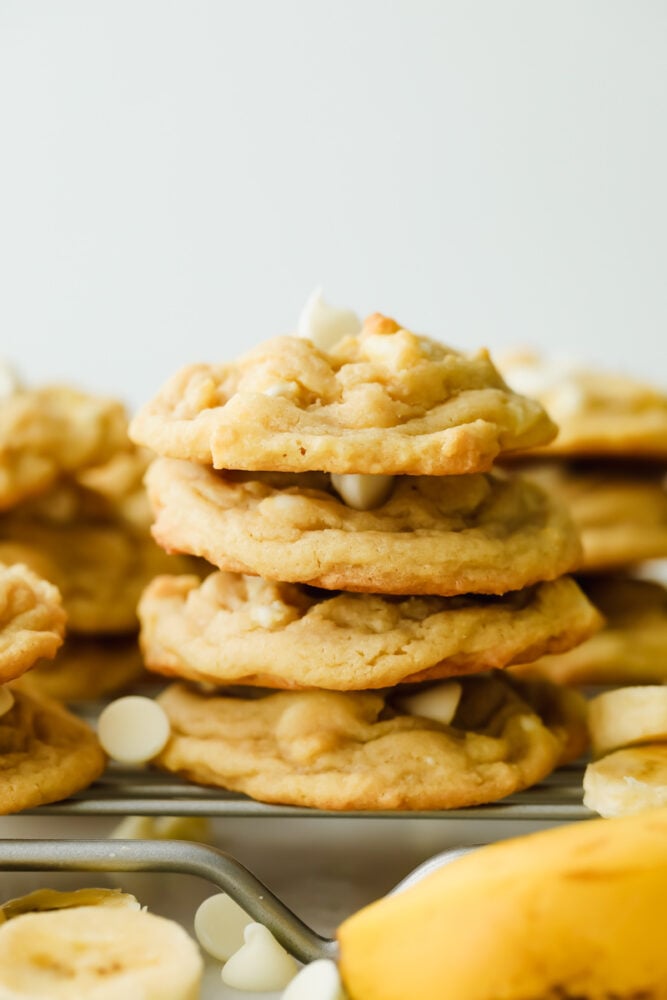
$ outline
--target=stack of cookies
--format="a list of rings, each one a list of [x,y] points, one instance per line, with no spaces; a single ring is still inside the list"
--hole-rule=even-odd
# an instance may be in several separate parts
[[[604,629],[587,642],[565,654],[541,659],[529,669],[567,684],[639,684],[667,680],[667,591],[661,583],[637,576],[647,577],[646,561],[667,558],[667,493],[664,486],[667,457],[667,395],[629,378],[582,370],[571,364],[548,363],[531,354],[519,354],[500,362],[507,383],[538,398],[559,426],[557,439],[530,452],[531,464],[522,464],[522,472],[566,503],[581,534],[584,556],[579,583],[607,620]]]
[[[150,537],[150,514],[142,481],[147,463],[146,456],[128,441],[126,411],[119,401],[92,396],[62,385],[28,389],[5,375],[6,394],[0,403],[0,559],[7,564],[24,563],[60,589],[68,621],[67,640],[54,661],[39,663],[29,677],[30,688],[65,701],[100,697],[118,692],[144,675],[137,640],[136,603],[145,584],[159,572],[192,570],[192,560],[170,560]]]
[[[24,563],[42,561],[38,548],[3,542],[0,546],[0,763],[3,779],[0,789],[0,814],[10,813],[67,797],[92,782],[103,770],[105,758],[93,732],[60,705],[23,686],[19,679],[46,657],[53,657],[63,641],[66,616],[58,589]],[[60,476],[75,474],[89,464],[106,461],[123,438],[124,422],[119,405],[62,388],[35,391],[23,390],[4,379],[5,396],[0,403],[0,509],[7,511],[54,486]]]
[[[159,454],[146,475],[157,541],[169,550],[202,556],[218,568],[203,583],[191,576],[159,576],[140,601],[141,641],[148,669],[191,682],[173,684],[159,697],[171,723],[171,737],[157,763],[196,781],[240,791],[262,800],[334,809],[447,809],[488,802],[534,783],[586,745],[580,696],[550,683],[513,679],[498,669],[573,646],[597,629],[600,618],[572,579],[562,576],[581,560],[579,538],[563,506],[534,484],[490,468],[497,455],[543,445],[556,431],[540,405],[509,390],[484,351],[469,358],[376,314],[351,333],[349,313],[310,319],[302,335],[271,339],[232,364],[191,366],[176,375],[134,419],[130,435]],[[331,331],[339,319],[347,334],[337,342]]]

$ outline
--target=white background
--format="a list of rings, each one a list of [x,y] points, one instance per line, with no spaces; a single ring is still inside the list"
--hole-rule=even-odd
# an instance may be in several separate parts
[[[330,299],[364,313],[379,310],[462,348],[530,343],[662,380],[659,368],[667,316],[666,254],[667,234],[667,4],[659,0],[228,0],[0,0],[0,348],[34,382],[57,377],[121,395],[134,406],[148,397],[169,373],[188,361],[226,359],[265,337],[291,329],[312,286],[322,283]]]

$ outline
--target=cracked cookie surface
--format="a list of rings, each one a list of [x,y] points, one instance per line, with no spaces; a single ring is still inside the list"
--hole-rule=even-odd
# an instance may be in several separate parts
[[[339,690],[359,690],[488,670],[535,657],[537,650],[563,650],[584,640],[601,624],[599,616],[571,578],[566,577],[500,597],[387,597],[372,594],[330,593],[218,571],[202,582],[193,576],[160,576],[149,585],[140,602],[141,642],[147,666],[160,674],[216,684],[238,684],[288,688],[318,687]]]
[[[315,470],[344,473],[431,475],[456,474],[487,470],[497,455],[544,444],[554,436],[555,428],[539,404],[509,391],[484,350],[468,358],[430,339],[407,331],[390,319],[376,315],[369,318],[358,336],[344,338],[326,354],[310,341],[296,337],[278,337],[261,344],[232,364],[190,366],[172,377],[159,394],[136,415],[130,428],[133,439],[162,455],[225,468],[297,472]]]

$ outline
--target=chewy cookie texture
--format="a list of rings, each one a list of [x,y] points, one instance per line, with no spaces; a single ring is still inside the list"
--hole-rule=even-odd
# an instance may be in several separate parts
[[[582,701],[548,684],[527,684],[485,672],[572,647],[601,627],[599,616],[567,573],[581,562],[580,541],[565,508],[532,482],[488,467],[497,456],[548,443],[556,429],[532,401],[509,391],[484,351],[468,358],[377,314],[355,327],[353,313],[338,318],[309,308],[296,336],[273,339],[229,365],[195,365],[178,374],[133,420],[131,434],[158,453],[145,480],[155,517],[153,535],[167,550],[201,556],[218,568],[202,585],[192,577],[159,577],[146,589],[140,603],[141,643],[149,669],[177,678],[242,687],[207,695],[175,684],[160,699],[171,720],[172,734],[157,764],[197,780],[245,792],[260,799],[331,809],[447,809],[491,801],[538,780],[585,747]]]
[[[161,454],[222,468],[295,472],[315,470],[343,473],[438,475],[485,471],[498,454],[548,443],[556,429],[538,404],[509,390],[484,351],[468,358],[426,337],[416,335],[386,317],[375,315],[367,320],[356,336],[346,336],[325,352],[307,338],[282,337],[267,341],[230,365],[194,365],[177,374],[135,418],[131,428],[133,439]]]
[[[151,515],[143,482],[150,455],[129,442],[127,413],[120,402],[96,397],[65,386],[27,389],[9,372],[3,370],[5,395],[0,399],[0,420],[6,439],[0,464],[0,561],[17,569],[25,565],[42,578],[42,591],[53,583],[60,593],[69,635],[55,662],[38,664],[29,679],[30,688],[67,700],[117,693],[143,676],[136,636],[138,629],[136,608],[141,591],[155,575],[165,572],[199,572],[197,560],[167,556],[150,536]],[[14,676],[21,671],[20,658],[14,654]],[[43,656],[52,655],[45,644]]]
[[[389,497],[375,510],[354,511],[334,492],[326,475],[220,473],[194,463],[160,459],[148,471],[147,486],[156,514],[154,535],[168,549],[199,554],[222,569],[332,589],[399,594],[439,594],[445,596],[464,593],[500,594],[558,576],[577,566],[581,557],[580,541],[564,506],[519,477],[494,472],[457,476],[397,477]]]
[[[215,684],[240,684],[287,688],[317,687],[341,690],[362,690],[478,672],[536,658],[537,649],[554,653],[584,639],[600,626],[600,617],[574,581],[567,577],[496,597],[398,597],[330,592],[218,571],[201,582],[196,576],[160,576],[146,589],[139,608],[143,649],[148,667],[162,674]]]
[[[574,692],[545,683],[527,684],[501,676],[462,677],[462,695],[450,726],[396,709],[386,694],[321,691],[272,693],[250,698],[198,694],[175,684],[158,698],[170,720],[173,735],[158,761],[163,767],[204,783],[239,790],[266,801],[316,806],[322,809],[448,809],[490,801],[523,789],[582,752],[587,742],[583,699]]]

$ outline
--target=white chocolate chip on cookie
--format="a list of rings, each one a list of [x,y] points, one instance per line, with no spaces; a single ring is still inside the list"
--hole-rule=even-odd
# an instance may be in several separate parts
[[[390,475],[348,474],[335,474],[331,475],[331,484],[346,505],[353,509],[363,511],[371,510],[381,506],[391,493],[394,481],[394,477]]]
[[[451,724],[460,700],[462,692],[462,685],[456,681],[446,681],[413,694],[396,700],[397,706],[403,710],[406,714],[418,716],[436,721],[446,725]]]
[[[328,351],[339,341],[345,337],[358,335],[363,325],[358,316],[351,310],[334,307],[325,302],[322,296],[321,288],[317,288],[310,295],[300,315],[297,328],[299,336],[311,340],[319,349]]]

